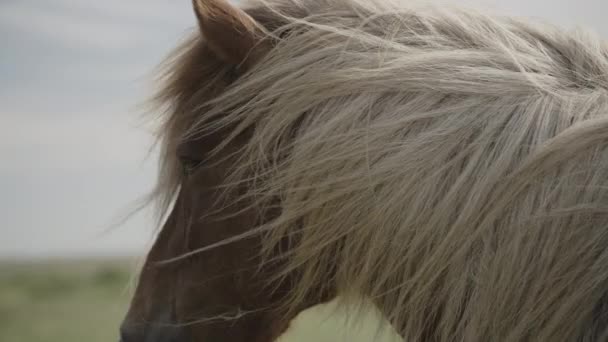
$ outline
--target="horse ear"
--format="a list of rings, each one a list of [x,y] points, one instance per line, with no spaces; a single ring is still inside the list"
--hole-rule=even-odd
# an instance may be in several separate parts
[[[250,66],[258,60],[266,51],[268,45],[263,41],[264,33],[264,29],[250,16],[244,11],[232,5],[226,0],[193,0],[194,11],[197,17],[202,36],[212,51],[223,60],[228,63],[239,66]]]

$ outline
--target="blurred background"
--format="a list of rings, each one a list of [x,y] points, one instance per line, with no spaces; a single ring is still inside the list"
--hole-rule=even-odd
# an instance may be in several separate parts
[[[152,92],[154,68],[173,47],[192,30],[195,24],[189,1],[161,0],[1,0],[0,8],[0,341],[29,342],[115,341],[118,322],[122,319],[130,294],[129,284],[139,258],[153,239],[152,214],[144,210],[120,225],[115,225],[154,184],[156,173],[156,153],[150,150],[152,139],[141,105]],[[473,0],[467,1],[509,14],[537,17],[566,26],[577,24],[589,27],[608,37],[608,25],[605,20],[608,6],[605,0]],[[319,310],[305,314],[286,339],[290,341],[334,341],[341,332],[334,321],[322,319]],[[357,331],[358,340],[369,340],[371,336]],[[378,319],[370,312],[370,321]]]

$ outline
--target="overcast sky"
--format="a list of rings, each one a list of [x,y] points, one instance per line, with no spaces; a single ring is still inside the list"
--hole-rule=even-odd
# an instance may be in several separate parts
[[[149,244],[152,232],[149,216],[140,215],[118,228],[105,232],[116,218],[153,185],[156,169],[156,158],[145,159],[151,138],[139,119],[142,113],[138,106],[150,92],[152,70],[170,49],[193,28],[194,23],[189,0],[0,0],[0,257],[96,256],[140,253]],[[591,27],[608,38],[608,25],[605,17],[608,12],[608,2],[600,0],[485,0],[490,4],[511,14],[540,17],[566,25],[578,23]]]
[[[0,5],[0,157],[0,257],[15,256],[43,257],[48,256],[95,255],[135,253],[148,244],[151,235],[150,220],[140,215],[119,228],[105,232],[133,201],[146,193],[154,183],[155,159],[145,159],[151,139],[140,119],[142,112],[138,107],[149,93],[151,85],[151,71],[180,38],[188,33],[193,24],[189,1],[144,0],[1,0]]]

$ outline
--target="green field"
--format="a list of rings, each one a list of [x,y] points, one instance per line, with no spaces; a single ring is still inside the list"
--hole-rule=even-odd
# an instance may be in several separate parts
[[[116,263],[75,263],[63,262],[61,263],[5,264],[0,265],[0,341],[21,342],[98,342],[117,341],[117,327],[125,311],[129,296],[126,285],[130,281],[129,266]]]
[[[130,262],[114,261],[108,262],[4,263],[0,264],[0,341],[21,342],[104,342],[117,341],[117,328],[124,315],[130,294],[131,271],[134,267]],[[343,341],[353,342],[372,341],[393,342],[398,340],[390,333],[383,336],[375,336],[378,321],[377,316],[370,310],[366,315],[365,324],[358,324],[345,327],[344,315],[336,314],[333,305],[329,304],[315,308],[304,313],[295,321],[286,335],[281,338],[281,342],[330,342]]]

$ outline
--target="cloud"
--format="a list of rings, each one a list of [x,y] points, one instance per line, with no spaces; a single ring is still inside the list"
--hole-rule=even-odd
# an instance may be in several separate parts
[[[142,1],[91,1],[53,0],[43,1],[21,0],[9,2],[0,2],[0,34],[3,38],[3,52],[0,56],[0,73],[4,79],[0,81],[0,95],[9,88],[24,86],[29,93],[44,83],[56,82],[53,88],[69,88],[72,84],[113,82],[127,85],[146,76],[195,24],[188,6],[179,6],[170,0]]]
[[[185,13],[176,9],[184,8],[167,1],[90,1],[86,2],[69,0],[53,0],[43,3],[39,1],[24,0],[5,3],[0,5],[0,22],[3,27],[20,31],[23,35],[33,35],[48,39],[67,45],[77,46],[88,49],[107,50],[122,50],[141,43],[152,41],[159,35],[163,34],[162,27],[177,27],[177,18],[183,19]]]

